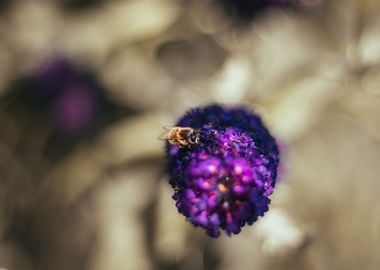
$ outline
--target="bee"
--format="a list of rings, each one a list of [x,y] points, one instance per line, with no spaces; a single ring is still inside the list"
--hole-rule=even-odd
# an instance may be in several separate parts
[[[159,136],[159,139],[163,139],[168,141],[170,144],[175,145],[181,148],[190,148],[194,145],[198,144],[200,140],[200,132],[190,127],[175,127],[167,128],[169,127],[164,127],[165,132]]]

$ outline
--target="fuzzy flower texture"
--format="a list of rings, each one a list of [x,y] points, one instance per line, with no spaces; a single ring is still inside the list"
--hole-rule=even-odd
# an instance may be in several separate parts
[[[224,230],[229,235],[239,233],[245,224],[250,225],[267,211],[270,201],[268,196],[272,194],[276,181],[279,158],[279,151],[276,142],[258,116],[249,110],[241,107],[227,107],[216,105],[192,109],[183,116],[175,126],[190,127],[200,132],[200,142],[191,147],[183,148],[167,143],[168,166],[171,184],[175,191],[173,198],[179,211],[192,223],[205,229],[208,235],[215,237],[220,236],[220,230]]]

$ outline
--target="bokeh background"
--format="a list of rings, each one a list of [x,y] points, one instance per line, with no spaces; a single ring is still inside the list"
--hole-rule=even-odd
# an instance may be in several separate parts
[[[379,269],[380,261],[380,143],[380,2],[376,0],[324,0],[256,1],[197,0],[0,0],[0,268],[12,270],[78,269],[83,270],[154,270],[203,270],[256,269],[261,270],[296,269]],[[163,126],[172,124],[187,109],[211,102],[246,105],[259,113],[281,145],[281,171],[269,212],[252,226],[245,227],[239,235],[212,239],[186,221],[177,211],[171,198],[173,192],[167,182],[163,141],[157,140]]]

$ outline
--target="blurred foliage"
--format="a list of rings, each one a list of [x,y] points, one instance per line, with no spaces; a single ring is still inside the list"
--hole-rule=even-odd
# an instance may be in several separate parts
[[[191,0],[122,0],[118,1],[17,0],[0,2],[0,269],[92,269],[219,269],[378,269],[380,246],[380,204],[377,198],[380,151],[380,105],[380,35],[380,3],[374,0],[291,1],[293,7],[283,9],[276,5],[250,12],[250,17],[237,24],[235,15],[218,4],[225,2],[236,4],[244,1]],[[185,221],[175,208],[171,189],[167,182],[162,142],[156,139],[162,127],[172,124],[186,109],[210,102],[247,105],[259,112],[282,146],[282,163],[281,180],[272,197],[272,206],[267,215],[237,236],[211,239]],[[53,67],[58,58],[66,64]]]

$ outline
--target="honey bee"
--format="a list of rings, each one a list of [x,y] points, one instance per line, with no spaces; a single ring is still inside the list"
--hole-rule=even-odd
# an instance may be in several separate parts
[[[181,148],[190,148],[194,145],[198,144],[200,140],[200,132],[190,127],[175,127],[167,128],[169,127],[164,127],[165,132],[159,136],[159,139],[163,139],[168,141],[169,143],[177,146]]]

